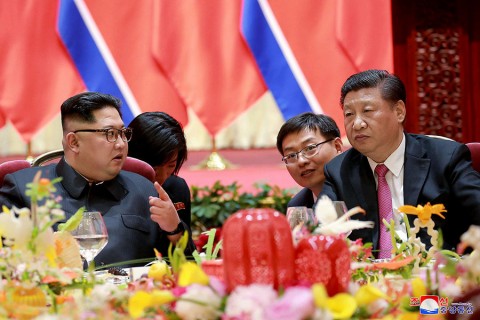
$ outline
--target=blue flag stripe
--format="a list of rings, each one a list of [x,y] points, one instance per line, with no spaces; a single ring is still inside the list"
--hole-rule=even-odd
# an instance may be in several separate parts
[[[243,14],[241,24],[241,30],[254,56],[266,83],[273,95],[282,113],[284,119],[288,119],[303,112],[309,112],[314,111],[310,105],[275,37],[269,25],[257,0],[245,0],[243,3]]]
[[[135,116],[119,86],[115,80],[106,62],[92,36],[76,5],[73,0],[61,0],[59,8],[58,29],[61,37],[79,72],[86,86],[89,91],[96,91],[110,94],[119,98],[122,102],[122,107],[121,109],[124,122],[128,124]]]

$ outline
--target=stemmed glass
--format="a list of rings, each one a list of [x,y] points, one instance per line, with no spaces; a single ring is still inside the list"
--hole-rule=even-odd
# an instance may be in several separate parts
[[[346,205],[344,201],[332,201],[334,207],[337,213],[337,218],[339,218],[345,214],[348,210]],[[353,231],[349,231],[345,233],[344,232],[345,237],[348,237],[351,233]]]
[[[313,210],[304,206],[298,206],[294,207],[288,207],[287,210],[286,217],[289,223],[292,230],[298,225],[303,222],[304,225],[310,224],[314,224],[316,219],[315,219],[314,215]]]
[[[80,253],[87,263],[87,269],[95,257],[106,245],[108,241],[108,232],[101,213],[96,211],[88,211],[83,213],[83,216],[81,221],[77,228],[72,231],[72,235],[78,242],[80,249]]]
[[[334,207],[337,213],[337,218],[339,218],[344,215],[347,211],[347,209],[346,205],[344,201],[332,201]]]

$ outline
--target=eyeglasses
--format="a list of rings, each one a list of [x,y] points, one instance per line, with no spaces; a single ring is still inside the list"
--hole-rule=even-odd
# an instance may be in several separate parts
[[[300,154],[305,158],[310,158],[314,156],[318,153],[319,149],[320,146],[324,144],[333,140],[335,140],[333,138],[316,144],[312,144],[307,146],[301,150],[297,152],[291,153],[282,157],[282,161],[287,165],[296,163]]]
[[[131,140],[132,136],[132,129],[130,128],[124,128],[120,129],[112,128],[108,128],[104,129],[82,129],[73,131],[73,133],[82,132],[100,132],[104,133],[108,142],[115,143],[118,139],[119,135],[121,138],[124,142],[128,142]]]

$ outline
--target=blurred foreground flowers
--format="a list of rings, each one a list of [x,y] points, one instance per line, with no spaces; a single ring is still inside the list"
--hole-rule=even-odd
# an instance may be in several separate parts
[[[215,242],[215,230],[206,233],[205,255],[195,254],[195,262],[184,256],[187,234],[180,240],[175,248],[169,248],[168,265],[161,256],[142,271],[143,275],[120,284],[112,284],[90,271],[85,277],[76,242],[67,231],[75,227],[75,222],[82,213],[82,209],[57,232],[53,232],[52,226],[65,218],[63,212],[51,195],[58,180],[48,181],[37,176],[29,187],[29,195],[32,199],[32,208],[4,208],[0,216],[0,233],[2,240],[0,251],[0,318],[27,319],[217,319],[225,320],[258,319],[294,320],[315,319],[420,319],[419,302],[420,296],[433,295],[446,298],[450,306],[456,301],[462,302],[463,295],[478,287],[480,280],[480,259],[476,253],[480,245],[480,227],[472,227],[462,238],[462,247],[473,247],[474,253],[461,259],[458,255],[437,250],[428,264],[417,265],[418,256],[423,256],[424,252],[404,249],[392,252],[392,260],[379,262],[373,259],[371,245],[346,239],[343,233],[352,227],[371,227],[342,220],[329,222],[317,230],[326,234],[314,235],[304,232],[295,246],[284,215],[270,208],[241,210],[229,218],[223,229],[224,240]],[[222,245],[223,259],[216,259]],[[440,310],[437,319],[448,313]],[[328,211],[328,203],[324,203],[323,208]]]

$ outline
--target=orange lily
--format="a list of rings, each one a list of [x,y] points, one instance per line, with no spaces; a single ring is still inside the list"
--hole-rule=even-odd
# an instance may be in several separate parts
[[[409,205],[400,206],[397,211],[407,214],[417,215],[422,224],[426,224],[431,218],[432,214],[435,214],[444,219],[446,218],[440,213],[447,212],[443,204],[439,204],[431,205],[429,201],[425,206],[419,205],[416,207]]]
[[[373,264],[371,268],[373,270],[383,270],[381,269],[395,270],[399,269],[407,265],[413,261],[414,257],[413,256],[405,257],[404,259],[403,255],[399,254],[390,260],[391,261],[374,263]]]

